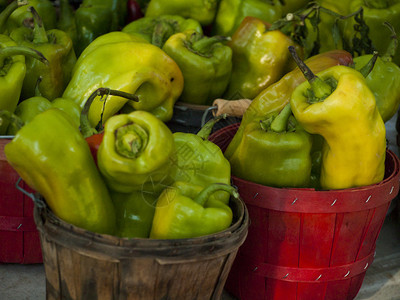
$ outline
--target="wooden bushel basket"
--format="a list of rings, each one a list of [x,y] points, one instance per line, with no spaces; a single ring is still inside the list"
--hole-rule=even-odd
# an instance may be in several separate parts
[[[46,278],[46,299],[74,299],[78,300],[113,299],[217,299],[221,297],[226,280],[239,247],[244,241],[247,235],[248,217],[247,209],[241,200],[230,200],[230,206],[233,212],[233,223],[227,230],[214,234],[196,238],[186,239],[164,240],[136,238],[130,239],[94,233],[69,224],[56,217],[46,206],[43,202],[37,202],[34,213],[35,221],[40,234]]]

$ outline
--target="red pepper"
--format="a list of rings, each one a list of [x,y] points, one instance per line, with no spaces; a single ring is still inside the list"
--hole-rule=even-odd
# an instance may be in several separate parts
[[[100,145],[103,139],[104,134],[102,133],[95,134],[86,138],[86,140],[88,144],[92,155],[97,166],[97,152]]]
[[[144,16],[141,10],[141,8],[137,1],[133,0],[128,0],[127,3],[127,14],[128,12],[127,20],[127,24]]]

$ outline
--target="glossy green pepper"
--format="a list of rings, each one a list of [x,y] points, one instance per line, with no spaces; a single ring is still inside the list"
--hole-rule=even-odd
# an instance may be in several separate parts
[[[290,49],[308,81],[302,83],[293,91],[290,101],[293,113],[298,121],[308,133],[321,135],[324,139],[322,150],[321,174],[320,181],[322,189],[342,189],[363,186],[378,183],[384,178],[385,168],[386,138],[385,126],[376,106],[375,98],[368,87],[362,74],[350,67],[344,66],[335,66],[327,69],[315,75],[302,61],[297,58],[293,49]]]
[[[233,215],[229,206],[219,201],[209,198],[217,191],[224,191],[229,193],[235,197],[239,197],[236,189],[229,185],[215,183],[210,185],[205,188],[178,182],[164,190],[158,198],[152,226],[150,238],[161,239],[173,239],[190,238],[207,235],[221,231],[227,228],[231,225]]]
[[[97,153],[97,161],[99,169],[104,177],[107,184],[111,190],[126,193],[151,188],[159,183],[167,184],[175,150],[174,142],[172,133],[164,123],[148,112],[142,111],[135,111],[129,114],[121,114],[113,116],[106,121],[104,128],[104,136]]]
[[[366,82],[368,86],[374,94],[378,110],[384,122],[386,122],[394,116],[398,110],[400,103],[400,67],[391,61],[386,61],[382,58],[378,57],[372,70],[366,77]],[[356,70],[360,70],[372,59],[373,55],[365,55],[354,58],[354,62]]]
[[[72,78],[63,94],[64,98],[72,99],[83,108],[85,102],[93,91],[100,87],[108,87],[115,90],[120,90],[128,93],[135,94],[139,97],[139,102],[132,102],[115,96],[109,97],[108,103],[103,110],[103,102],[96,100],[91,107],[89,113],[89,119],[92,126],[97,125],[103,112],[103,122],[118,112],[125,106],[129,106],[136,110],[149,111],[163,121],[169,121],[172,117],[174,104],[182,92],[183,86],[183,76],[177,64],[161,49],[151,44],[140,42],[141,38],[122,32],[113,32],[104,35],[95,40],[81,55],[75,65]],[[104,61],[101,65],[98,61]]]
[[[138,35],[144,38],[148,42],[161,48],[169,37],[176,33],[182,32],[186,30],[194,30],[200,33],[203,33],[202,27],[198,21],[193,19],[186,19],[178,15],[164,15],[157,17],[143,17],[136,20],[126,25],[122,30],[122,32]]]
[[[68,115],[59,109],[51,108],[39,114],[30,122],[22,127],[11,141],[4,149],[7,160],[29,186],[42,195],[53,213],[63,220],[77,226],[94,232],[112,234],[114,233],[116,224],[114,207],[105,184],[95,165],[88,145],[78,129]]]
[[[39,16],[33,7],[29,7],[34,18],[35,26],[33,30],[25,27],[18,28],[11,32],[10,37],[20,45],[33,48],[41,52],[47,59],[49,63],[46,65],[40,64],[37,60],[28,58],[26,60],[27,69],[21,94],[21,99],[26,99],[34,96],[37,81],[39,77],[43,77],[39,89],[41,94],[47,99],[52,100],[61,96],[65,88],[71,77],[72,70],[76,61],[76,58],[71,39],[66,33],[58,29],[54,29],[46,31]]]
[[[77,39],[76,50],[78,57],[82,52],[93,40],[102,35],[112,31],[116,31],[125,24],[127,0],[84,0],[75,12],[75,17],[77,32]]]
[[[182,181],[201,186],[204,188],[213,183],[217,183],[230,184],[231,174],[231,168],[229,163],[218,146],[207,139],[210,134],[215,123],[225,116],[220,116],[207,122],[197,134],[178,132],[173,133],[176,152],[174,163],[172,165],[171,176],[174,181]],[[227,204],[230,196],[225,192],[216,192],[215,196],[221,201]]]
[[[281,18],[282,14],[282,7],[278,0],[269,1],[255,0],[221,0],[219,6],[213,26],[213,34],[218,35],[229,36],[233,35],[244,19],[249,16],[257,18],[269,23],[271,23]]]
[[[46,64],[47,62],[46,58],[39,52],[33,49],[26,47],[17,46],[17,44],[7,36],[0,34],[0,109],[13,113],[17,106],[20,96],[26,72],[25,56],[30,57],[34,60],[38,60],[42,64]],[[0,125],[0,134],[5,134],[7,130],[8,122],[4,121],[2,125]]]
[[[120,193],[111,191],[110,194],[114,204],[116,212],[117,227],[116,234],[117,236],[127,238],[149,238],[153,220],[157,200],[159,193],[156,194],[148,193],[141,191],[136,191],[129,193]]]
[[[305,7],[311,0],[283,0],[279,1],[283,4],[282,7],[282,14],[283,16],[289,13],[293,13]]]
[[[59,9],[59,17],[57,23],[57,29],[59,29],[63,31],[68,34],[72,41],[74,49],[77,49],[78,42],[77,37],[77,30],[74,13],[74,9],[73,8],[69,2],[69,0],[60,0]]]
[[[183,102],[205,105],[211,105],[215,99],[221,97],[228,85],[231,76],[232,66],[232,51],[230,47],[223,44],[228,38],[219,36],[207,37],[196,31],[190,30],[172,35],[166,42],[162,49],[176,62],[182,72],[184,80],[183,90],[179,100]]]
[[[229,145],[224,154],[229,159],[237,149],[243,136],[243,133],[247,125],[254,120],[260,121],[263,118],[268,114],[275,111],[280,111],[289,101],[293,91],[301,82],[305,81],[304,77],[299,69],[297,68],[282,77],[279,81],[271,85],[265,89],[255,98],[253,100],[244,114],[239,128]],[[335,50],[313,56],[306,60],[307,65],[315,72],[318,72],[335,65],[348,65],[352,63],[352,56],[347,52],[343,50]]]
[[[173,0],[151,0],[148,4],[145,13],[145,17],[158,17],[164,15],[179,15],[185,18],[190,18],[199,21],[201,25],[209,25],[213,22],[217,9],[218,4],[218,0],[195,0],[191,1]]]
[[[268,31],[269,24],[255,17],[246,17],[237,29],[228,45],[232,48],[232,60],[233,62],[232,73],[228,87],[225,93],[224,99],[252,99],[257,96],[260,92],[278,80],[290,70],[292,59],[287,51],[287,47],[295,43],[287,36],[278,30]]]
[[[28,0],[28,5],[33,7],[38,13],[43,21],[44,27],[49,30],[56,28],[57,20],[57,12],[55,7],[52,1],[48,0]],[[27,7],[22,6],[17,9],[11,14],[6,23],[6,27],[9,33],[15,29],[24,26],[24,22],[26,22],[26,19],[31,19],[32,17],[31,13],[27,9]]]
[[[236,176],[263,185],[277,187],[308,187],[310,183],[311,167],[311,157],[312,137],[297,122],[291,113],[290,105],[288,103],[283,110],[266,115],[260,122],[254,121],[246,126],[244,131],[242,140],[233,156],[229,159],[232,169],[232,173]]]
[[[387,29],[383,22],[390,23],[398,34],[400,31],[400,1],[398,0],[385,1],[375,0],[354,0],[349,3],[349,11],[353,12],[361,8],[363,9],[363,18],[369,30],[368,35],[372,42],[373,48],[379,52],[377,53],[386,53],[390,45],[392,39],[391,34]],[[354,29],[354,21],[352,20],[346,23],[345,38],[350,41],[353,35]],[[400,53],[397,51],[393,59],[396,64],[400,64]],[[373,53],[371,51],[366,53]]]

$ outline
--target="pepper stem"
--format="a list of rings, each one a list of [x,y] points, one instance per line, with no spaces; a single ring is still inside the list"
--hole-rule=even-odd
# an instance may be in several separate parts
[[[28,4],[28,1],[26,0],[19,0],[15,1],[12,1],[0,14],[0,33],[2,33],[6,30],[5,29],[4,27],[9,17],[18,7],[23,6]]]
[[[210,197],[213,194],[218,191],[225,191],[229,193],[235,198],[239,198],[239,194],[236,188],[233,187],[229,185],[221,183],[213,183],[205,188],[193,199],[194,201],[202,206],[204,206],[207,201]]]
[[[290,103],[288,103],[281,111],[276,118],[272,121],[271,126],[271,130],[277,133],[280,133],[286,131],[287,125],[288,120],[292,113]]]
[[[289,50],[291,54],[297,65],[302,72],[305,77],[310,84],[313,92],[316,98],[320,99],[324,99],[332,93],[332,89],[331,86],[315,75],[311,70],[301,59],[297,54],[297,53],[294,46],[289,46]]]
[[[374,51],[373,55],[371,58],[359,71],[364,77],[365,79],[373,69],[376,62],[379,56],[377,51]]]
[[[398,38],[396,32],[394,28],[389,22],[385,21],[383,24],[387,27],[388,27],[391,32],[391,40],[387,49],[386,53],[382,56],[381,57],[382,60],[387,61],[392,61],[398,47]]]
[[[98,133],[102,129],[101,125],[96,127],[101,127],[99,128],[93,128],[90,123],[88,117],[88,113],[91,105],[95,98],[99,96],[101,97],[106,96],[105,102],[107,99],[108,95],[123,97],[132,101],[138,102],[139,100],[137,96],[133,94],[117,90],[113,90],[108,88],[98,88],[91,94],[85,103],[80,115],[80,128],[82,135],[86,138],[90,136]],[[102,120],[98,123],[101,124]]]
[[[230,41],[231,39],[230,37],[222,36],[214,36],[212,37],[204,37],[192,43],[191,48],[193,50],[196,52],[204,54],[205,53],[207,53],[214,44],[222,42]]]
[[[160,21],[156,24],[152,35],[152,39],[151,43],[156,46],[160,48],[162,47],[167,38],[171,36],[174,32],[174,30],[170,23]]]
[[[24,126],[24,123],[21,118],[14,114],[4,109],[3,109],[1,110],[0,111],[0,126],[2,126],[7,122],[9,123],[8,128],[8,130],[10,130],[15,133]]]
[[[124,157],[129,158],[134,158],[138,157],[142,150],[146,148],[148,141],[149,137],[147,132],[139,125],[134,123],[130,123],[122,126],[115,130],[115,149],[118,154]]]
[[[4,64],[4,60],[8,57],[18,55],[22,55],[31,57],[36,59],[47,65],[49,61],[45,58],[43,54],[36,50],[28,47],[20,46],[10,46],[12,47],[1,48],[0,51],[0,68],[2,68]]]
[[[215,117],[207,122],[200,130],[197,134],[197,136],[201,137],[203,140],[207,140],[212,130],[216,123],[222,119],[225,119],[227,116],[227,114],[222,114],[216,117]]]
[[[33,35],[34,33],[33,43],[37,44],[42,43],[48,43],[49,41],[45,28],[44,28],[42,19],[33,6],[32,5],[29,9],[33,16],[34,24]]]

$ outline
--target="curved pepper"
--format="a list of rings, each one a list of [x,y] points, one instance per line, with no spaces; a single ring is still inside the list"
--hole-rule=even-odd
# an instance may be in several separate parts
[[[301,84],[294,90],[290,102],[293,112],[298,121],[309,133],[321,135],[325,140],[322,151],[322,157],[321,176],[320,180],[322,189],[342,189],[368,185],[380,182],[384,178],[386,145],[385,126],[377,109],[374,96],[368,87],[361,73],[349,67],[343,66],[334,66],[315,75],[305,66],[300,65],[308,81]]]
[[[217,191],[224,191],[230,193],[233,197],[238,197],[237,190],[229,185],[215,183],[204,188],[179,182],[164,190],[157,201],[153,222],[150,235],[150,238],[161,239],[173,239],[190,238],[207,235],[221,231],[229,227],[232,222],[232,212],[229,206],[219,201],[209,198]]]
[[[282,110],[285,105],[289,102],[293,90],[301,83],[306,80],[300,71],[297,67],[296,69],[286,74],[278,81],[262,91],[252,102],[244,114],[239,128],[224,154],[229,159],[236,150],[242,138],[245,127],[254,120],[260,121],[263,117],[269,113]],[[320,54],[311,57],[305,61],[306,63],[313,72],[318,72],[335,65],[348,65],[352,63],[352,56],[348,52],[341,50],[335,50]]]
[[[186,19],[178,15],[163,15],[158,17],[144,17],[134,21],[125,26],[122,30],[122,32],[138,35],[154,45],[162,48],[167,39],[174,34],[188,30],[194,30],[200,33],[203,33],[202,27],[198,21],[193,19]]]
[[[279,114],[275,113],[268,114],[261,122],[255,121],[247,125],[244,131],[242,140],[233,156],[230,159],[233,174],[243,179],[267,186],[282,187],[308,187],[310,183],[311,167],[312,165],[311,160],[312,136],[302,128],[291,114],[290,106],[288,103]]]
[[[96,167],[87,144],[80,132],[68,115],[59,109],[51,108],[37,115],[32,121],[21,128],[10,143],[5,146],[4,150],[7,160],[29,186],[42,195],[51,209],[57,216],[65,221],[82,228],[100,233],[113,234],[115,229],[115,215],[114,208],[107,189]]]
[[[195,20],[199,21],[201,25],[208,25],[212,23],[214,19],[217,9],[218,4],[218,0],[194,0],[190,1],[174,0],[151,0],[148,4],[145,11],[145,17],[158,17],[164,15],[179,15],[185,18],[195,19]]]
[[[4,33],[7,34],[6,24],[11,15],[15,10],[28,4],[27,0],[17,0],[10,2],[3,0],[7,3],[4,3],[5,6],[4,9],[1,9],[0,16],[0,33]]]
[[[19,100],[26,72],[25,56],[30,57],[42,64],[46,64],[47,62],[46,58],[39,52],[30,48],[17,46],[17,45],[12,39],[5,35],[0,35],[0,109],[6,110],[12,113],[15,111]],[[1,126],[0,124],[0,134],[5,134],[9,123],[5,120]]]
[[[56,9],[51,0],[28,0],[28,5],[34,7],[34,8],[40,16],[43,22],[45,28],[49,29],[55,29],[57,21],[57,14]],[[23,6],[18,8],[11,14],[6,23],[6,27],[9,33],[18,28],[23,27],[26,19],[31,19],[32,15],[29,10],[26,9],[28,8]]]
[[[157,200],[159,193],[157,195],[140,191],[136,191],[129,193],[120,193],[111,191],[110,194],[115,207],[116,213],[117,226],[116,235],[120,237],[131,238],[149,238],[153,220]]]
[[[136,42],[137,38],[122,32],[110,33],[99,37],[100,42],[94,41],[95,45],[86,49],[76,63],[71,80],[63,93],[64,98],[72,99],[83,108],[85,101],[93,91],[100,87],[106,86],[112,89],[124,91],[128,93],[135,94],[139,97],[139,102],[128,102],[128,100],[113,96],[109,98],[104,110],[103,121],[115,114],[126,104],[136,110],[142,110],[150,112],[163,121],[169,121],[172,117],[174,104],[182,92],[183,86],[183,76],[177,64],[161,49],[151,44]],[[92,125],[96,125],[100,120],[100,116],[103,111],[103,102],[95,100],[89,112],[89,120]],[[105,60],[104,63],[99,64],[99,60]]]
[[[225,99],[240,99],[244,98],[251,99],[255,97],[264,89],[281,78],[290,68],[290,64],[293,60],[287,50],[288,46],[294,45],[292,40],[281,32],[277,30],[269,31],[270,25],[260,19],[253,17],[246,17],[233,35],[231,40],[228,44],[232,49],[232,73],[228,88],[225,94]]]
[[[279,1],[245,0],[221,0],[219,6],[213,26],[212,32],[216,35],[232,36],[245,18],[248,17],[254,17],[266,22],[271,23],[281,18],[282,14],[282,7]]]
[[[394,28],[396,32],[400,32],[400,1],[398,0],[389,1],[367,0],[354,0],[350,2],[349,7],[350,12],[353,12],[361,8],[363,9],[363,18],[369,29],[368,35],[372,42],[373,47],[380,53],[386,53],[390,45],[392,39],[390,33],[385,26],[384,22],[390,23]],[[353,36],[354,28],[353,30],[354,22],[351,21],[346,23],[345,36],[348,40]],[[393,60],[396,64],[400,64],[400,54],[398,51],[394,56]]]
[[[72,69],[76,61],[76,57],[73,48],[71,39],[65,32],[55,29],[46,31],[39,16],[32,6],[30,8],[34,18],[35,26],[33,30],[21,27],[11,32],[10,37],[16,41],[20,45],[33,48],[41,52],[49,61],[48,65],[44,65],[33,59],[27,58],[26,63],[27,69],[21,94],[21,99],[26,99],[34,96],[37,81],[39,77],[43,78],[39,89],[41,94],[47,99],[52,100],[61,96],[65,88],[71,77]]]
[[[212,101],[221,96],[225,90],[230,80],[232,67],[232,51],[230,47],[222,44],[227,38],[219,36],[207,37],[193,30],[172,35],[166,42],[162,48],[178,65],[183,74],[184,82],[183,90],[179,100],[183,102],[207,105],[211,105]]]
[[[164,123],[149,113],[144,111],[135,111],[129,114],[124,114],[116,115],[108,119],[104,128],[104,136],[97,154],[97,161],[100,171],[104,177],[107,184],[111,190],[126,193],[150,188],[159,183],[167,184],[173,158],[172,157],[175,150],[172,132],[169,129]]]
[[[217,183],[230,184],[231,176],[231,168],[229,163],[218,146],[208,140],[208,137],[211,132],[214,124],[224,116],[220,116],[207,122],[197,134],[178,132],[173,133],[176,152],[175,160],[171,168],[171,176],[174,181],[182,181],[201,186],[204,188],[213,183]],[[224,192],[217,192],[215,196],[221,201],[227,204],[229,200],[229,195]]]
[[[77,31],[77,43],[75,46],[78,57],[86,47],[94,40],[98,37],[109,32],[116,31],[125,24],[125,20],[127,13],[127,0],[104,0],[100,1],[96,0],[84,0],[75,12],[75,19]]]

